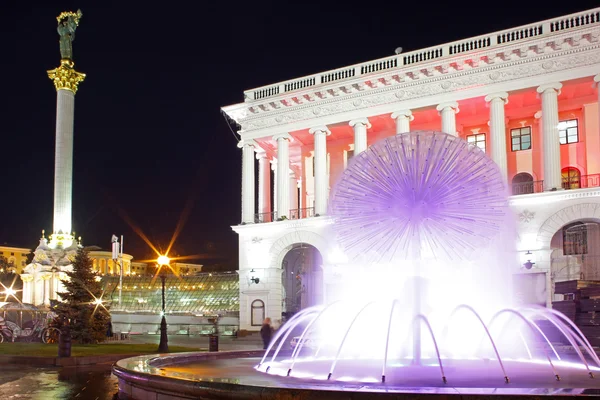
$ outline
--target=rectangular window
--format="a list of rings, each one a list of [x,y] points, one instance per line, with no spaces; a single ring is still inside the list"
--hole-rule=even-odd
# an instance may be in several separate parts
[[[527,150],[531,149],[531,126],[526,127],[511,129],[511,145],[512,151],[516,151]]]
[[[483,151],[485,152],[486,150],[486,134],[484,133],[478,133],[480,134],[467,135],[466,138],[467,142],[472,145],[478,147]]]
[[[567,144],[574,143],[578,142],[578,121],[579,120],[575,119],[570,120],[560,121],[558,125],[559,133],[559,140],[560,144]]]

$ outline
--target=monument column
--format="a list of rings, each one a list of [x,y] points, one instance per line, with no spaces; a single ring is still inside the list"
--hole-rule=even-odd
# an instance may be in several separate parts
[[[459,111],[459,107],[457,102],[449,102],[447,103],[443,103],[437,106],[436,109],[441,116],[441,131],[452,135],[457,136],[456,125],[456,115]]]
[[[414,117],[411,110],[400,110],[402,111],[397,111],[391,114],[391,118],[396,121],[396,134],[406,133],[410,132],[410,122],[414,120]]]
[[[507,163],[506,140],[506,130],[505,111],[504,107],[508,102],[508,93],[503,92],[487,95],[484,100],[489,103],[490,113],[490,123],[491,149],[491,157],[496,163],[498,165],[505,183],[507,178]]]
[[[553,190],[562,189],[562,181],[560,155],[560,146],[558,130],[558,96],[562,87],[562,83],[552,83],[539,86],[536,91],[541,94],[542,104],[542,126],[543,148],[544,182],[544,190]]]
[[[75,32],[82,14],[79,10],[77,13],[69,12],[62,12],[57,19],[59,23],[57,30],[60,36],[60,45],[61,59],[59,68],[47,71],[48,77],[52,80],[57,91],[56,135],[55,144],[54,208],[53,223],[53,236],[50,240],[62,243],[64,247],[69,247],[73,240],[72,233],[72,185],[73,163],[73,133],[75,96],[79,85],[85,78],[85,74],[75,71],[74,66],[72,44]]]
[[[290,208],[289,185],[289,144],[291,137],[288,133],[274,135],[273,139],[277,141],[277,212],[278,218],[290,218],[289,213]]]
[[[270,168],[269,161],[265,152],[261,151],[256,154],[259,164],[258,194],[258,212],[262,214],[260,222],[273,222],[267,217],[271,210],[270,193]]]
[[[371,128],[371,124],[367,118],[359,118],[361,119],[350,120],[349,124],[354,130],[354,156],[355,156],[367,149],[367,129]]]
[[[314,136],[314,163],[315,167],[314,176],[315,216],[321,216],[326,214],[327,210],[327,192],[328,188],[327,175],[327,159],[326,136],[332,134],[326,126],[318,126],[320,127],[311,128],[308,132]]]
[[[254,222],[255,202],[254,150],[256,144],[253,140],[242,140],[238,143],[238,147],[242,149],[242,223],[246,224]]]

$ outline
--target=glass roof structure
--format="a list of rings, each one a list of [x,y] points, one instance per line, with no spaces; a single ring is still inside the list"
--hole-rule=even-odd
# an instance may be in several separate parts
[[[237,272],[221,272],[219,273],[201,273],[191,276],[176,276],[171,274],[166,276],[165,287],[165,308],[166,314],[221,315],[239,313],[239,278]],[[162,308],[161,283],[161,277],[143,276],[123,276],[122,301],[120,307],[118,303],[119,295],[119,276],[103,276],[102,281],[104,292],[103,297],[114,311],[160,313]]]

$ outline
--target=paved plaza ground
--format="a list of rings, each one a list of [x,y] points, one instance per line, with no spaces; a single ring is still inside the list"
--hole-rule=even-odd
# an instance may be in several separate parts
[[[116,377],[111,374],[112,363],[105,363],[92,366],[81,367],[45,368],[16,365],[0,365],[0,399],[25,399],[30,400],[67,399],[111,400],[118,390]],[[263,348],[259,338],[257,335],[238,339],[225,337],[220,338],[220,350],[251,350]],[[169,344],[173,346],[184,346],[195,348],[208,349],[208,336],[169,335]],[[132,335],[125,343],[150,343],[158,345],[159,335]]]

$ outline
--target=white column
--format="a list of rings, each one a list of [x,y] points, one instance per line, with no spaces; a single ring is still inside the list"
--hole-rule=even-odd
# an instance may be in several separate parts
[[[277,184],[278,180],[277,175],[277,159],[273,159],[272,161],[271,159],[271,169],[273,172],[273,212],[276,213],[277,211],[277,198],[278,200],[277,193],[278,193],[277,188]]]
[[[437,110],[441,116],[441,131],[452,135],[457,136],[456,123],[456,115],[459,111],[458,102],[450,102],[448,103],[443,103],[437,106]]]
[[[32,291],[31,284],[31,275],[27,274],[21,274],[21,278],[23,282],[22,299],[23,303],[26,303],[31,304],[31,295]]]
[[[542,102],[542,127],[544,178],[544,190],[562,189],[561,163],[560,160],[560,147],[558,129],[558,102],[557,98],[562,87],[562,83],[549,83],[541,86],[537,88],[537,92],[541,94]]]
[[[238,147],[242,149],[242,223],[254,223],[255,203],[255,195],[254,150],[255,141],[251,140],[242,140],[238,143]]]
[[[290,170],[289,175],[289,182],[290,204],[290,209],[292,210],[296,210],[299,208],[298,203],[298,188],[296,176],[294,172]],[[300,216],[296,214],[296,218],[300,219]]]
[[[406,133],[410,132],[410,122],[414,120],[414,117],[411,110],[401,110],[395,112],[391,114],[391,118],[396,121],[396,134]]]
[[[326,136],[332,134],[326,126],[321,126],[319,127],[311,128],[308,132],[314,136],[314,162],[315,166],[314,177],[315,209],[315,215],[321,216],[326,214],[327,210],[327,197],[328,193],[327,170],[327,159]]]
[[[53,233],[60,233],[71,234],[72,193],[73,151],[74,100],[75,94],[69,90],[62,89],[57,91],[57,111],[56,128],[55,151],[54,206]]]
[[[270,168],[269,161],[264,151],[257,153],[256,157],[259,163],[258,195],[258,212],[262,214],[262,222],[273,222],[268,217],[267,213],[271,213],[270,190]]]
[[[45,305],[49,305],[50,303],[50,276],[46,273],[42,276],[43,281],[44,285],[43,284],[44,289],[44,293],[43,298],[44,298],[43,303]]]
[[[490,113],[490,125],[491,158],[495,161],[499,168],[505,183],[507,180],[507,161],[506,138],[505,103],[506,105],[508,102],[508,93],[504,92],[500,92],[491,94],[485,97],[485,101],[489,103]]]
[[[272,138],[277,141],[277,217],[280,218],[285,217],[289,219],[290,200],[289,197],[289,142],[291,138],[290,134],[285,133],[283,134],[276,135]]]
[[[355,156],[367,149],[367,129],[371,129],[371,124],[367,118],[359,118],[361,119],[350,120],[349,124],[354,130],[354,156]]]

